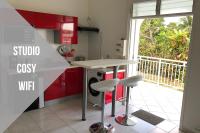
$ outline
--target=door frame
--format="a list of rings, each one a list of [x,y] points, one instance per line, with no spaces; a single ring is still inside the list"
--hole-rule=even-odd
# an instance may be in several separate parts
[[[129,21],[128,38],[128,45],[127,50],[128,56],[127,54],[127,59],[132,60],[138,61],[139,44],[139,37],[140,27],[144,19],[148,17],[140,18],[135,18],[129,17]],[[184,87],[182,103],[181,115],[180,119],[180,123],[179,127],[182,131],[183,127],[183,116],[184,108],[186,100],[185,101],[186,94],[185,87]],[[127,68],[127,76],[132,76],[137,74],[137,65],[129,65]],[[168,16],[156,16],[159,17],[170,17]],[[175,15],[170,16],[173,17],[175,17]],[[188,56],[190,56],[190,53],[188,53]],[[185,79],[186,81],[187,79],[187,75]],[[184,14],[184,15],[188,15],[188,14]],[[190,15],[194,15],[192,14],[190,14]],[[152,17],[155,18],[157,17]],[[192,32],[191,33],[192,35]],[[191,45],[190,46],[191,48]]]

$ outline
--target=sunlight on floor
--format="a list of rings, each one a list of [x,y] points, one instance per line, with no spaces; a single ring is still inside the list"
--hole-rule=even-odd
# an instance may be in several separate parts
[[[179,125],[182,103],[183,92],[174,90],[173,89],[161,86],[158,86],[157,84],[146,82],[141,82],[137,87],[133,88],[131,95],[131,97],[130,104],[138,109],[142,109],[152,113],[165,119],[175,124]]]

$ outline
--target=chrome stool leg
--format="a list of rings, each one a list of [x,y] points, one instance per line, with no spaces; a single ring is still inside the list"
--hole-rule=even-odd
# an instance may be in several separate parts
[[[119,116],[116,117],[115,120],[117,123],[125,126],[132,126],[136,124],[136,120],[134,120],[134,117],[130,117],[128,116],[129,112],[129,101],[130,91],[130,87],[127,87],[126,102],[126,110],[125,115]]]
[[[102,105],[101,118],[101,122],[95,123],[91,125],[89,129],[91,133],[113,133],[115,129],[114,128],[111,124],[105,124],[104,122],[104,118],[105,104],[105,95],[103,91],[102,93],[102,97],[101,101],[102,99],[101,103]]]

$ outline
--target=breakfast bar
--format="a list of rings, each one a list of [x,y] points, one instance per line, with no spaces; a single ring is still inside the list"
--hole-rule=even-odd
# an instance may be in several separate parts
[[[113,67],[113,77],[114,79],[117,78],[117,72],[120,66],[124,66],[126,65],[138,63],[136,61],[124,59],[99,59],[97,60],[80,61],[76,61],[72,62],[72,65],[75,65],[84,68],[84,88],[83,92],[82,107],[82,120],[85,121],[86,119],[87,101],[87,91],[88,87],[87,82],[87,73],[88,69],[95,69],[102,68]],[[115,115],[115,105],[116,89],[112,92],[112,105],[111,116],[114,117]]]

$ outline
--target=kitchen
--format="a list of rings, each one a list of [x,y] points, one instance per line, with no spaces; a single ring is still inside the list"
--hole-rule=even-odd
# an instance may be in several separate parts
[[[89,38],[89,34],[94,34],[98,35],[100,29],[86,25],[80,26],[79,18],[78,17],[47,13],[43,12],[39,12],[21,9],[15,9],[33,28],[37,29],[37,31],[43,38],[46,41],[61,55],[71,64],[72,64],[74,59],[83,60],[89,59],[87,48],[87,44],[82,43],[82,38],[86,37],[86,39]],[[73,65],[70,65],[68,69],[63,73],[48,87],[44,93],[44,97],[38,99],[25,111],[29,111],[35,109],[47,107],[63,101],[68,99],[69,97],[73,97],[82,93],[84,84],[84,69],[79,66]],[[108,70],[104,69],[100,70],[96,70],[96,73],[102,73],[101,80],[112,79],[113,75],[112,68]],[[117,98],[118,100],[122,99],[123,95],[123,87],[119,85],[118,89]],[[106,104],[111,103],[112,99],[112,94],[107,92],[106,97]],[[119,71],[118,76],[122,80],[125,76],[125,69]],[[93,56],[91,57],[98,59],[98,56],[104,57],[99,52],[97,57]],[[92,98],[89,102],[93,101],[96,97],[90,96],[88,97]],[[92,74],[90,78],[94,78],[96,74]],[[68,52],[74,51],[74,53],[65,53]],[[97,51],[102,46],[98,46]],[[14,53],[16,53],[16,50],[14,46]],[[122,36],[117,42],[121,41]],[[127,63],[122,64],[121,65],[127,65]],[[64,29],[66,28],[70,28],[69,30]],[[99,102],[97,103],[94,102],[94,104],[99,104]],[[110,57],[108,54],[106,57]],[[73,56],[79,56],[76,58]],[[24,50],[21,51],[24,52]],[[106,67],[108,66],[103,66]]]
[[[20,117],[23,121],[27,116],[27,119],[30,115],[34,122],[33,132],[89,132],[89,126],[101,120],[95,115],[102,116],[99,114],[104,106],[99,95],[99,92],[92,89],[90,85],[105,80],[119,82],[112,80],[117,78],[121,80],[126,79],[128,69],[126,66],[130,64],[137,64],[138,62],[131,60],[127,60],[132,58],[128,56],[128,48],[127,44],[129,37],[129,28],[130,10],[132,7],[132,0],[122,1],[118,0],[116,1],[112,0],[106,1],[82,0],[41,1],[37,0],[33,1],[19,0],[21,1],[11,0],[7,0],[16,10],[39,34],[47,43],[69,63],[67,68],[46,88],[44,93],[27,109],[24,118]],[[117,92],[113,91],[109,92],[105,92],[105,111],[106,117],[113,116],[107,119],[113,126],[107,127],[111,130],[115,127],[115,132],[119,132],[123,131],[128,132],[140,132],[141,130],[146,128],[146,132],[164,132],[163,130],[139,119],[135,127],[133,126],[128,127],[119,125],[112,118],[120,112],[124,114],[125,106],[124,99],[126,92],[122,84],[115,84]],[[14,129],[18,132],[29,132],[25,127],[13,125],[7,132],[15,132]],[[179,132],[177,127],[172,132]],[[31,125],[27,123],[27,127],[31,127]],[[98,99],[93,97],[97,95]],[[137,81],[141,81],[140,77]],[[116,99],[112,98],[116,95]],[[60,118],[56,118],[58,114]]]

